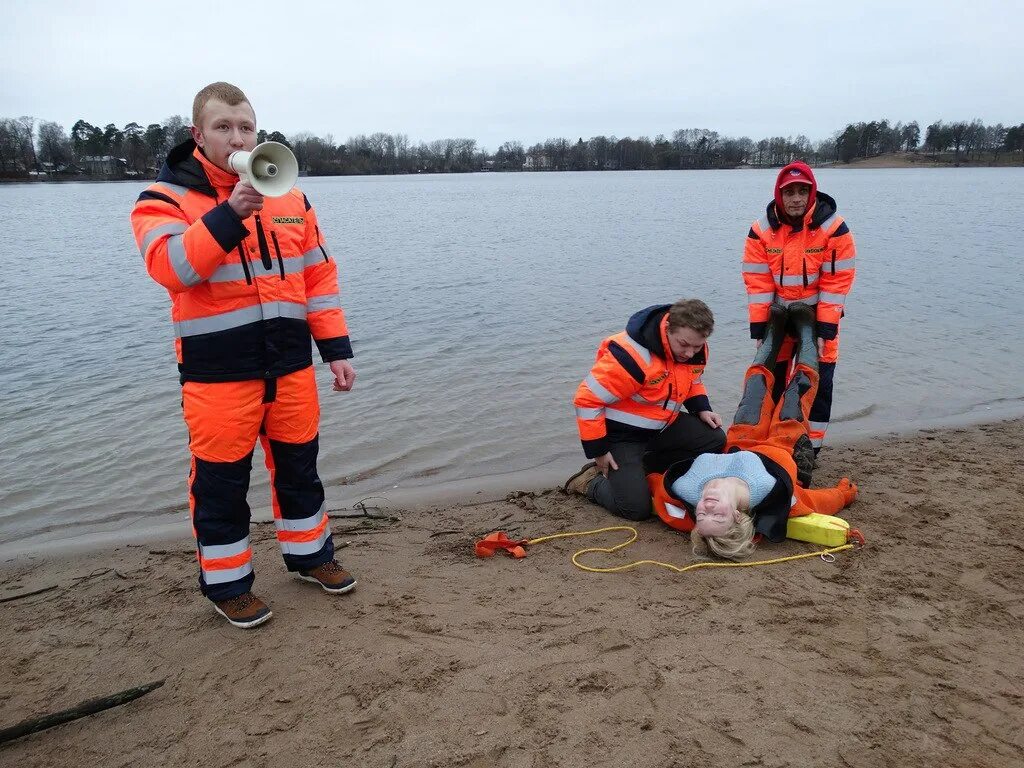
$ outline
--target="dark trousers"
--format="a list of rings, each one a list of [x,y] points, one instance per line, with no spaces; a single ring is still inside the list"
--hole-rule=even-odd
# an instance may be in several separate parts
[[[208,462],[196,457],[190,485],[193,508],[193,525],[200,555],[200,587],[203,594],[214,602],[230,599],[251,590],[254,579],[249,541],[250,509],[247,500],[253,452],[238,461],[227,463]],[[303,444],[287,444],[262,437],[263,445],[271,475],[275,527],[287,571],[311,570],[334,559],[334,548],[324,505],[324,490],[316,469],[318,438]]]
[[[651,494],[645,477],[651,472],[664,472],[670,464],[705,453],[722,453],[727,437],[721,428],[713,429],[692,414],[681,414],[670,426],[646,440],[609,437],[612,455],[619,470],[611,470],[607,478],[599,475],[587,487],[587,497],[618,516],[635,521],[644,520],[653,514]]]

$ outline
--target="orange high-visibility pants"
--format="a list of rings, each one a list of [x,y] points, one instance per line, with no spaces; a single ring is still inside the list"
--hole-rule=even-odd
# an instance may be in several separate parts
[[[271,478],[273,512],[278,541],[288,570],[309,570],[333,559],[334,551],[324,501],[324,490],[317,472],[319,406],[313,366],[277,379],[214,383],[186,382],[183,386],[184,417],[189,430],[192,465],[189,481],[190,506],[200,568],[200,586],[205,596],[216,602],[242,594],[250,590],[254,579],[249,534],[250,508],[246,499],[255,443],[260,439]]]

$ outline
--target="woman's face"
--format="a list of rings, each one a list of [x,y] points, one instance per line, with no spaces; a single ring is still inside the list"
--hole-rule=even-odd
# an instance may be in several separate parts
[[[694,511],[696,531],[704,537],[715,537],[725,535],[737,520],[739,514],[734,499],[719,486],[712,482],[705,485]]]

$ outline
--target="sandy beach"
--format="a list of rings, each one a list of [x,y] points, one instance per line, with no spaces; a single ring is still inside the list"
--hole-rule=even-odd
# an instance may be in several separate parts
[[[601,508],[554,491],[492,502],[384,512],[395,520],[335,520],[340,560],[360,577],[357,590],[334,598],[284,572],[269,525],[254,525],[258,593],[272,604],[276,618],[254,632],[229,627],[198,594],[190,541],[164,541],[69,556],[9,560],[1,565],[0,727],[156,679],[165,686],[121,707],[1,745],[0,762],[12,766],[274,766],[295,765],[535,767],[548,766],[1018,766],[1024,762],[1024,546],[1019,535],[1024,501],[1018,458],[1024,450],[1024,421],[880,437],[825,450],[817,483],[852,476],[862,490],[848,517],[869,543],[828,563],[816,558],[758,568],[698,570],[682,574],[647,567],[612,576],[576,570],[569,556],[586,545],[618,543],[622,534],[537,544],[524,560],[474,558],[473,539],[497,528],[525,538],[614,524]],[[684,538],[655,521],[639,525],[640,540],[619,556],[589,555],[588,563],[609,565],[647,557],[684,565],[694,561]],[[790,542],[758,550],[761,557],[809,551],[812,545]],[[714,651],[724,641],[734,652],[721,658]]]

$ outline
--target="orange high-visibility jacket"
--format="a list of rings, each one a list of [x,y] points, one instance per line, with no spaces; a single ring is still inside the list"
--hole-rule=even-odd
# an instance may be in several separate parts
[[[701,378],[708,359],[707,345],[686,363],[674,362],[667,338],[668,310],[670,305],[659,305],[642,310],[631,317],[625,331],[605,339],[598,349],[594,366],[577,388],[573,402],[583,449],[588,459],[600,456],[610,451],[609,435],[631,439],[648,439],[673,422],[683,407],[693,414],[712,409]]]
[[[263,210],[242,221],[226,202],[239,178],[215,166],[188,140],[171,151],[156,181],[140,195],[131,216],[136,241],[150,275],[170,292],[179,370],[183,381],[220,382],[280,377],[312,365],[311,334],[325,362],[353,357],[345,317],[341,306],[336,265],[321,236],[315,211],[297,187],[279,198],[265,198]]]
[[[767,206],[766,216],[753,223],[747,236],[742,265],[743,278],[746,286],[751,338],[763,339],[772,301],[786,305],[799,301],[817,305],[817,334],[824,339],[837,339],[845,302],[855,277],[855,247],[852,234],[842,217],[838,215],[834,199],[819,191],[814,205],[806,214],[799,229],[779,220],[774,201]]]

